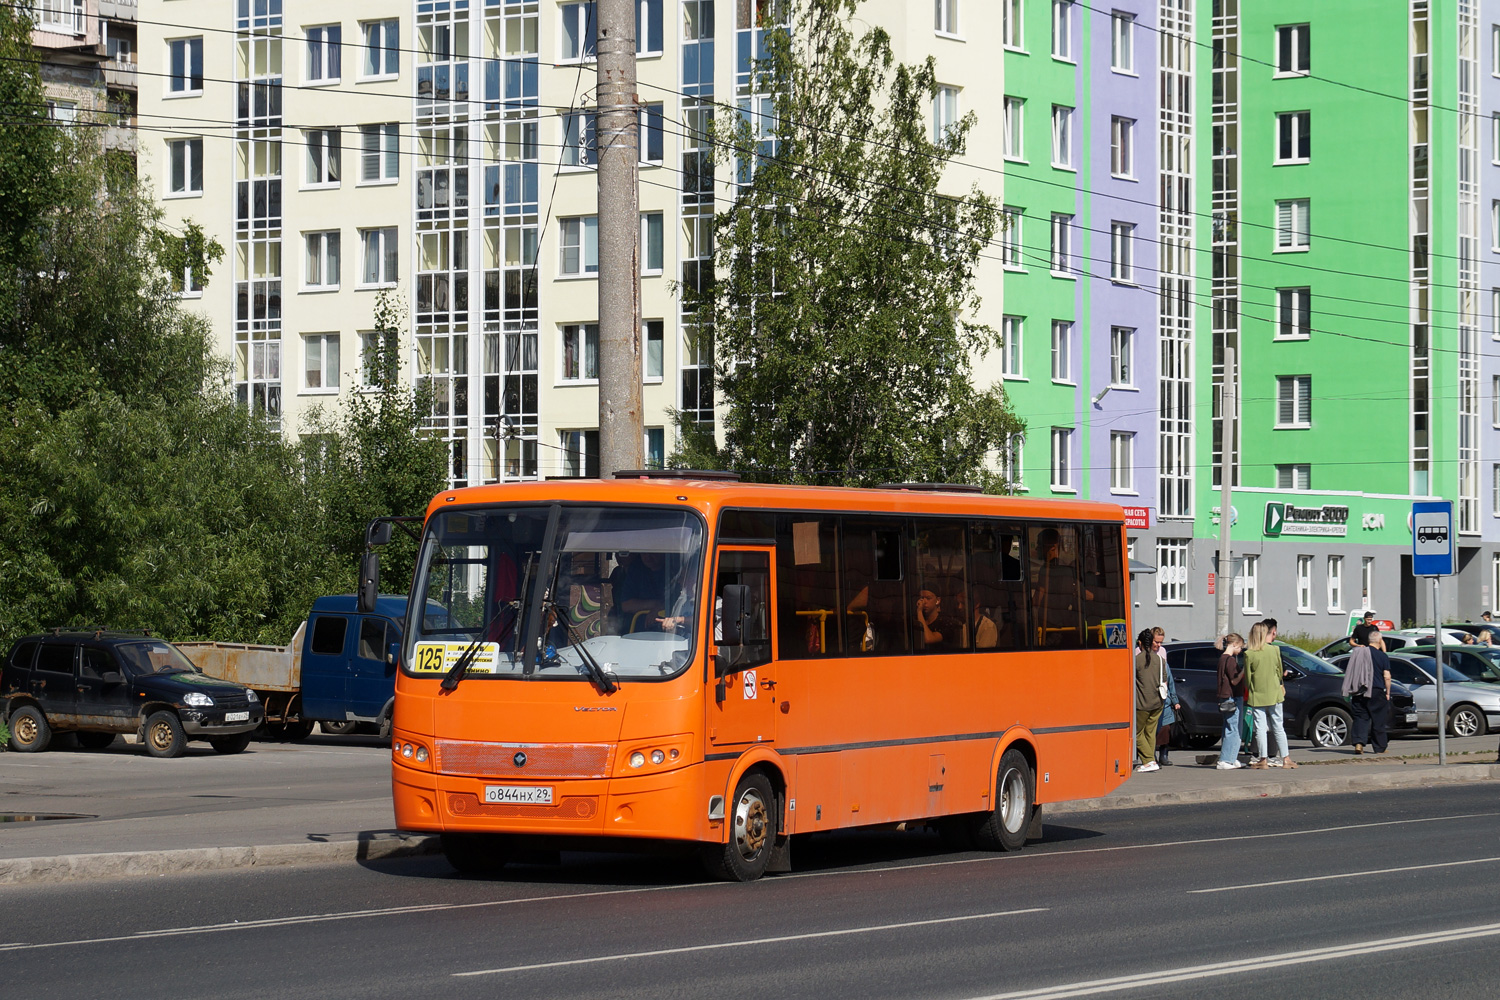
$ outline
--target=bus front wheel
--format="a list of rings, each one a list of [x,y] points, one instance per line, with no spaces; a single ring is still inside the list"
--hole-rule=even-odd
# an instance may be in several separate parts
[[[758,880],[768,868],[779,831],[775,795],[767,776],[756,771],[741,778],[728,812],[727,818],[731,826],[728,843],[704,845],[703,859],[710,874],[721,879],[744,882]]]
[[[1035,783],[1034,774],[1025,756],[1017,748],[1010,748],[1001,758],[994,801],[996,807],[983,821],[976,832],[979,846],[987,850],[1018,851],[1024,846],[1032,815]]]

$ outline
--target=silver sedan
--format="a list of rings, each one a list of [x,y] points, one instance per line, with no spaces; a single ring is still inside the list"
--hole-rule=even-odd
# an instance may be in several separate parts
[[[1448,732],[1455,736],[1477,736],[1500,727],[1500,684],[1476,682],[1451,666],[1445,666],[1443,675],[1445,711]],[[1403,651],[1390,653],[1391,677],[1411,689],[1414,698],[1419,730],[1436,731],[1438,726],[1437,699],[1435,677],[1436,664],[1432,656]]]

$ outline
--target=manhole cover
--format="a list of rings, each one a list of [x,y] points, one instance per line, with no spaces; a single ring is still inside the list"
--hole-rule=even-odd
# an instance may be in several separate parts
[[[98,818],[95,815],[89,814],[42,814],[20,813],[0,813],[0,823],[33,822]]]

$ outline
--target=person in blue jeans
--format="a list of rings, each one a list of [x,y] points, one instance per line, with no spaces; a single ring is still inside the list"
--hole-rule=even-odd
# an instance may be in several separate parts
[[[1245,673],[1238,657],[1246,646],[1243,639],[1238,633],[1230,633],[1223,637],[1223,651],[1218,664],[1218,693],[1223,721],[1221,751],[1215,769],[1224,770],[1236,769],[1244,766],[1238,759],[1241,743],[1241,719],[1245,704]],[[1225,712],[1223,706],[1231,702],[1233,706]]]

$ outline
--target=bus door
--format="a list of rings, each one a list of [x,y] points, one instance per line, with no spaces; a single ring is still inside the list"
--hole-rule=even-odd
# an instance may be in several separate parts
[[[709,741],[717,747],[774,741],[779,694],[772,656],[771,608],[775,607],[771,576],[774,548],[723,546],[718,549],[713,594],[713,624],[712,699],[708,712]]]

